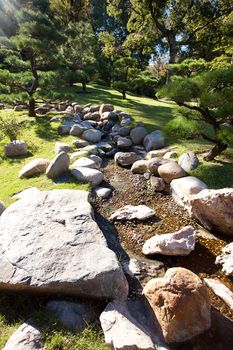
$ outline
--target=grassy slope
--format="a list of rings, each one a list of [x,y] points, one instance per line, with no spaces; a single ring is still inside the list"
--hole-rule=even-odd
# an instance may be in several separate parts
[[[70,136],[64,137],[60,137],[56,131],[58,124],[55,123],[51,124],[47,121],[50,117],[40,118],[38,123],[21,112],[15,113],[20,120],[27,120],[28,123],[20,138],[26,141],[30,146],[31,155],[26,158],[5,159],[3,155],[3,145],[8,140],[1,140],[0,145],[0,200],[3,200],[7,205],[12,202],[11,195],[31,186],[36,186],[40,189],[65,188],[87,188],[87,185],[80,184],[75,181],[68,184],[55,184],[44,176],[37,177],[22,180],[18,178],[18,172],[26,163],[37,157],[41,157],[52,159],[54,155],[54,144],[58,140],[70,143],[74,138]],[[36,306],[36,311],[30,303],[31,298],[23,297],[10,299],[4,295],[0,295],[0,347],[1,349],[9,336],[18,325],[32,316],[38,321],[42,328],[46,343],[46,350],[68,349],[73,350],[100,350],[107,349],[99,333],[88,330],[79,336],[60,328],[53,322],[47,320],[41,319],[41,315],[43,315],[44,305],[38,307],[39,301]],[[131,114],[136,121],[143,121],[149,131],[162,128],[172,117],[172,110],[175,104],[160,102],[148,98],[136,97],[128,94],[126,102],[122,100],[120,93],[113,90],[92,86],[88,86],[89,94],[76,93],[80,90],[75,88],[62,91],[62,100],[70,99],[81,104],[91,103],[113,103],[116,108],[123,109]],[[211,187],[217,187],[233,186],[233,165],[232,161],[233,157],[233,153],[231,149],[218,162],[202,163],[192,174],[202,178]],[[186,141],[181,144],[173,140],[167,140],[168,143],[177,145],[177,151],[180,153],[186,150],[201,152],[209,148],[208,144],[202,143],[198,140]],[[50,326],[55,330],[51,333],[48,332]],[[39,307],[40,313],[36,312]],[[229,159],[231,163],[225,162]],[[1,114],[6,112],[0,111]]]

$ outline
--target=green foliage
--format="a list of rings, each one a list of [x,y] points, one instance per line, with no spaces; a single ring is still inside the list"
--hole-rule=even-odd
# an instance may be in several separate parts
[[[203,73],[193,78],[176,78],[170,83],[160,90],[160,94],[170,98],[175,101],[178,105],[183,106],[181,112],[188,122],[199,121],[199,136],[212,142],[217,146],[213,149],[214,153],[208,157],[213,159],[215,153],[217,155],[224,151],[232,138],[232,127],[231,127],[233,120],[233,67],[230,68],[221,70],[215,70]],[[179,127],[183,130],[182,132],[185,136],[186,128],[183,122],[177,127],[177,120],[175,119],[170,127],[172,127],[178,132]],[[203,122],[208,125],[211,130],[211,135],[201,128]],[[197,131],[196,125],[195,123],[190,125],[194,133]],[[225,127],[226,122],[229,127]],[[195,99],[196,103],[193,103]]]
[[[133,78],[129,86],[129,90],[134,93],[138,95],[142,95],[154,98],[155,97],[156,89],[157,85],[158,87],[158,80],[153,76],[149,70],[150,69],[145,69],[147,70],[142,71],[137,74],[135,78]]]
[[[161,96],[165,96],[173,100],[178,104],[180,104],[189,101],[195,100],[200,97],[200,93],[201,93],[199,85],[194,81],[188,78],[174,77],[172,82],[171,82],[160,89],[158,93],[158,97]]]
[[[22,122],[21,122],[15,118],[15,116],[13,112],[6,112],[5,116],[0,116],[0,136],[1,138],[8,137],[11,142],[17,140],[23,128],[23,126]]]
[[[184,77],[186,76],[189,77],[197,74],[207,69],[207,62],[203,59],[194,59],[190,58],[182,61],[181,63],[177,64],[170,64],[169,67],[172,71],[174,75],[180,75]]]

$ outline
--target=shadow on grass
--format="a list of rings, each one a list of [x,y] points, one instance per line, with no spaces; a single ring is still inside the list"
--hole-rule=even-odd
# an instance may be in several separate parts
[[[172,106],[157,106],[153,104],[149,106],[146,102],[142,102],[139,98],[145,98],[142,96],[138,97],[130,93],[127,94],[128,98],[124,101],[121,96],[118,92],[107,87],[98,86],[93,85],[88,87],[87,93],[81,93],[79,86],[65,87],[55,91],[55,97],[64,100],[69,100],[83,105],[90,102],[94,104],[110,103],[122,109],[128,109],[130,114],[132,108],[132,117],[141,117],[145,123],[149,131],[153,131],[156,127],[161,129],[162,126],[172,118],[171,111],[174,106],[171,102],[170,105]],[[155,124],[150,121],[154,115]],[[149,100],[156,102],[155,100],[151,99]],[[170,104],[166,102],[166,105]],[[132,100],[131,98],[135,98]]]
[[[202,164],[193,171],[191,175],[198,177],[207,184],[209,188],[216,188],[233,187],[233,163],[231,163],[220,161],[216,161],[215,163],[207,164],[209,163]]]
[[[56,129],[54,129],[48,119],[48,117],[37,117],[35,123],[35,132],[38,137],[47,140],[55,140],[58,138],[58,134]]]

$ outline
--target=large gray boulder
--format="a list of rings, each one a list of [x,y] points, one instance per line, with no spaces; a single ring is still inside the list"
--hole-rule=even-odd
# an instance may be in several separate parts
[[[28,147],[27,143],[22,141],[16,140],[17,141],[12,141],[12,142],[5,145],[4,144],[4,148],[5,156],[8,157],[12,157],[26,155],[28,152]]]
[[[172,195],[177,204],[178,204],[185,207],[185,208],[189,208],[189,202],[193,195],[195,195],[203,190],[208,188],[206,184],[197,178],[192,176],[188,176],[186,177],[172,180],[170,185],[171,189]]]
[[[189,152],[182,154],[179,158],[178,163],[186,172],[194,170],[199,164],[199,161],[196,155],[197,154],[195,154],[191,152]]]
[[[209,190],[207,189],[202,191],[190,199],[190,212],[191,216],[203,225],[206,229],[215,231],[229,235],[233,237],[233,188],[223,188],[225,189],[213,190]]]
[[[46,170],[50,163],[50,161],[46,159],[39,158],[33,160],[22,168],[19,173],[19,178],[29,177],[43,173],[45,173]]]
[[[162,134],[159,130],[157,130],[145,136],[144,141],[143,139],[143,144],[147,152],[158,149],[163,148],[165,144],[165,140]]]
[[[39,330],[33,326],[27,323],[24,323],[13,333],[7,342],[3,349],[4,350],[41,350],[43,349],[42,336]]]
[[[114,159],[117,164],[123,167],[127,167],[130,166],[138,160],[142,159],[140,158],[142,157],[134,152],[117,152],[115,155]]]
[[[54,179],[58,177],[64,173],[68,171],[69,167],[70,159],[66,152],[62,151],[64,152],[59,153],[50,163],[46,170],[46,174],[48,178]]]
[[[133,128],[130,133],[130,137],[131,137],[133,143],[137,145],[138,145],[142,144],[144,139],[147,134],[147,130],[143,127],[139,126],[134,128]]]
[[[74,177],[78,180],[89,182],[93,185],[91,186],[96,186],[100,184],[104,179],[104,174],[100,171],[95,169],[83,167],[77,167],[73,169],[72,168],[71,172]]]
[[[88,201],[89,192],[76,190],[54,190],[41,192],[31,197],[26,197],[12,204],[0,217],[0,290],[7,290],[38,293],[72,295],[82,298],[108,299],[125,298],[128,292],[128,285],[121,267],[114,252],[107,247],[106,239],[94,219],[93,209]]]
[[[89,130],[84,131],[83,135],[82,133],[82,138],[87,141],[92,143],[96,143],[100,141],[102,136],[102,135],[101,131],[93,129],[89,129]]]

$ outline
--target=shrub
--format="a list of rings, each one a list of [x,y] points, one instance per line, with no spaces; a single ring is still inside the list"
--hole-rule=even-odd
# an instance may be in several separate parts
[[[0,116],[0,135],[2,138],[7,137],[9,138],[11,142],[18,139],[19,136],[22,130],[23,126],[21,122],[16,119],[13,112],[6,112],[6,114],[4,117]]]

